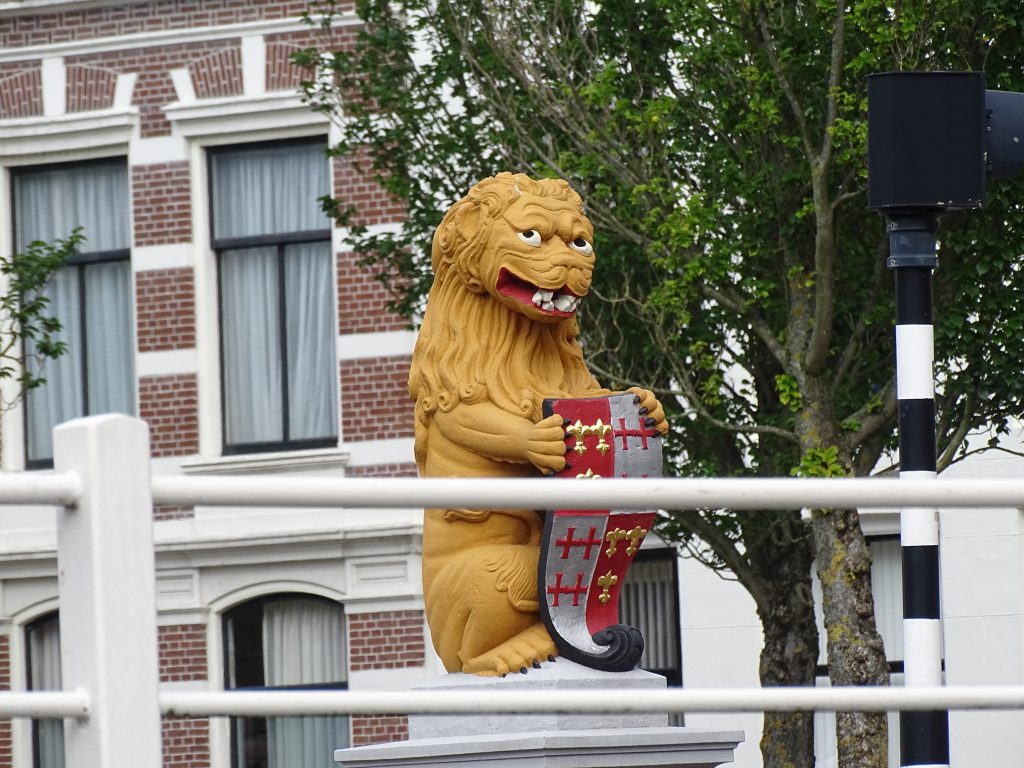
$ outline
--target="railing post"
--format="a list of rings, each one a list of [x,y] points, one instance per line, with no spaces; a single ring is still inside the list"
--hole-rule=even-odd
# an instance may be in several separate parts
[[[154,565],[148,427],[143,421],[125,416],[107,415],[74,420],[58,427],[54,433],[55,470],[79,475],[82,491],[78,505],[58,511],[57,538],[62,674],[64,690],[85,689],[90,697],[90,716],[84,720],[65,721],[66,764],[78,768],[159,768],[161,759]]]

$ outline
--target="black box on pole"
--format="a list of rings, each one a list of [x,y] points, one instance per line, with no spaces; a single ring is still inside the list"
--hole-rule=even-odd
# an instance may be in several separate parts
[[[897,209],[923,209],[980,208],[985,200],[986,168],[985,76],[979,72],[892,72],[868,76],[868,124],[869,186],[868,207],[883,211]]]

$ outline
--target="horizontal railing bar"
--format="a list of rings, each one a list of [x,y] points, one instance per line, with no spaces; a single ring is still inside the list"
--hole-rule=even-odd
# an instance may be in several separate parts
[[[0,473],[0,505],[9,504],[50,505],[72,506],[77,503],[81,492],[81,479],[72,473],[46,474],[12,472],[10,473]]]
[[[90,713],[90,701],[87,691],[79,690],[69,691],[0,692],[0,719],[21,718],[73,718],[80,719],[88,717]]]
[[[936,688],[844,687],[828,688],[673,689],[624,691],[620,689],[567,691],[475,690],[471,693],[456,691],[268,691],[172,692],[160,693],[160,704],[163,715],[196,717],[217,716],[279,716],[400,713],[411,714],[577,713],[582,714],[692,712],[968,710],[1024,710],[1024,686],[964,686]]]
[[[423,507],[485,509],[499,505],[524,508],[605,509],[764,509],[893,507],[916,506],[954,508],[1004,507],[1024,508],[1024,480],[949,480],[744,478],[740,479],[602,479],[598,482],[573,483],[542,479],[389,478],[385,483],[378,478],[195,477],[166,475],[152,477],[152,495],[155,504],[172,505],[408,508]]]

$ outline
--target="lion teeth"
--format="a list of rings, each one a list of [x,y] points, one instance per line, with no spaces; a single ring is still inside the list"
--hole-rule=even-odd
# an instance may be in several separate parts
[[[566,294],[559,294],[553,301],[555,308],[562,312],[571,312],[575,304],[575,299],[573,296]]]
[[[544,309],[551,309],[552,305],[553,292],[542,289],[538,289],[532,298],[533,304]]]
[[[582,299],[570,293],[560,293],[556,295],[553,291],[543,289],[539,289],[532,295],[532,304],[547,311],[557,310],[561,312],[572,313],[576,311]]]

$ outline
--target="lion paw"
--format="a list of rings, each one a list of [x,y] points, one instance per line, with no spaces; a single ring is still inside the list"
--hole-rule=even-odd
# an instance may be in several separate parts
[[[463,666],[463,672],[485,676],[502,676],[510,672],[526,672],[530,667],[539,668],[540,662],[551,660],[558,654],[555,645],[543,624],[538,622],[489,651],[465,662]]]

